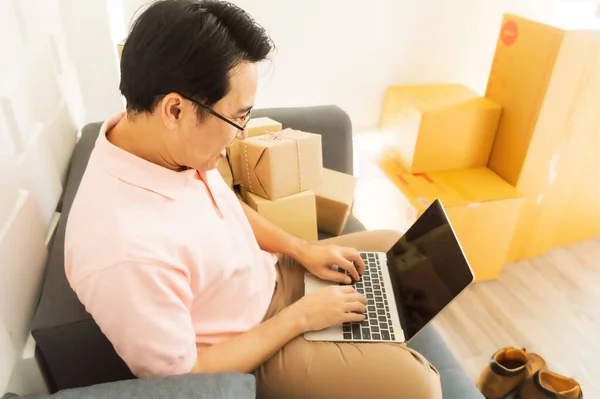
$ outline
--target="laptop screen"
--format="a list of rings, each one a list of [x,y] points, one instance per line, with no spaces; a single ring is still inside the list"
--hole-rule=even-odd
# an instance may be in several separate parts
[[[407,342],[428,323],[463,290],[473,281],[473,274],[454,233],[440,202],[436,200],[418,219],[405,234],[387,253],[387,261],[401,323]]]

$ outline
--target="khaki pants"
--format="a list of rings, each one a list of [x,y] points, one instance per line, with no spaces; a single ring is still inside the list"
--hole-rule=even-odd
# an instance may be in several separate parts
[[[265,363],[255,371],[257,386],[258,398],[300,398],[304,399],[321,398],[404,398],[409,399],[442,398],[439,373],[422,355],[400,343],[354,343],[310,342],[299,336],[292,340]],[[278,263],[279,272],[277,287],[265,318],[268,319],[303,296],[304,288],[303,277],[305,269],[289,257],[281,257]],[[337,237],[319,242],[320,245],[332,244],[352,247],[362,251],[387,251],[399,237],[399,233],[392,231],[370,231]]]

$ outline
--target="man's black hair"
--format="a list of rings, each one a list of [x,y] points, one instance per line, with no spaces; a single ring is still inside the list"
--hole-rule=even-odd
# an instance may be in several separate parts
[[[229,2],[216,0],[161,0],[150,5],[135,21],[124,45],[121,58],[121,75],[120,90],[127,102],[127,110],[135,112],[152,112],[163,95],[174,92],[193,98],[211,107],[229,92],[229,71],[243,61],[260,62],[267,58],[274,45],[265,30],[256,23],[249,14]]]

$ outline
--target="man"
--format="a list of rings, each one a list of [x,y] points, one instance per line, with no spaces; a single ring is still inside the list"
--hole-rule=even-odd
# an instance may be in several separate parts
[[[330,268],[334,263],[349,271],[356,280],[365,269],[356,249],[387,250],[399,236],[393,232],[372,232],[339,237],[328,243],[311,244],[289,235],[240,202],[215,169],[234,138],[244,139],[257,87],[257,63],[267,58],[273,46],[266,33],[244,12],[230,3],[206,0],[170,0],[153,3],[136,21],[122,51],[120,90],[127,101],[127,111],[105,121],[70,213],[66,241],[66,273],[73,289],[135,375],[145,377],[191,373],[233,371],[256,374],[258,397],[404,397],[413,399],[441,397],[438,373],[421,355],[398,344],[363,345],[308,342],[301,337],[304,331],[321,329],[337,323],[363,320],[366,300],[351,287],[336,285],[303,297],[303,267],[321,278],[343,282],[346,277]]]

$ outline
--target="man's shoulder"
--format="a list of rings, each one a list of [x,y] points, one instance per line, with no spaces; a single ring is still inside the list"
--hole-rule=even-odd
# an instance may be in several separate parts
[[[69,269],[85,269],[89,272],[98,270],[141,254],[151,254],[156,243],[156,223],[152,216],[152,208],[145,207],[143,202],[136,202],[128,192],[131,188],[125,183],[107,173],[92,167],[84,176],[68,216],[65,240],[65,266]]]

